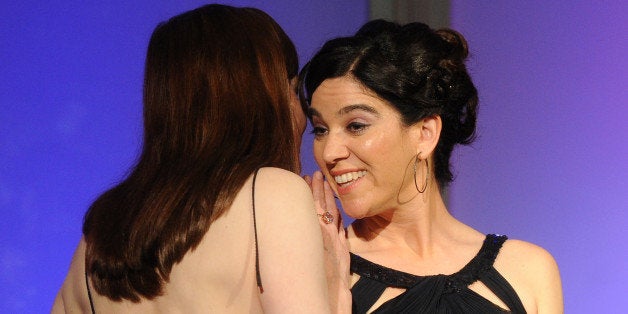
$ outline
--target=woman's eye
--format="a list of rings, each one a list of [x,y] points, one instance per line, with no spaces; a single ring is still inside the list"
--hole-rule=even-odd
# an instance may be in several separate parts
[[[368,126],[367,124],[355,122],[351,122],[347,127],[347,128],[349,132],[358,134],[364,131]]]
[[[323,127],[318,126],[314,126],[311,133],[315,136],[321,136],[327,133],[327,129]]]

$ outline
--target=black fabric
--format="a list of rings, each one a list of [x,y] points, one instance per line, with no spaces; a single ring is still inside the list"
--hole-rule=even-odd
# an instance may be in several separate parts
[[[355,254],[351,253],[351,273],[359,274],[360,278],[351,289],[353,297],[353,313],[366,313],[380,297],[386,288],[391,287],[407,289],[402,294],[386,302],[372,313],[526,313],[518,296],[510,284],[497,272],[493,266],[494,261],[502,245],[508,237],[501,235],[488,234],[478,254],[458,272],[448,275],[419,276],[391,269],[371,262]],[[468,288],[469,284],[479,280],[508,306],[509,311],[498,306]]]

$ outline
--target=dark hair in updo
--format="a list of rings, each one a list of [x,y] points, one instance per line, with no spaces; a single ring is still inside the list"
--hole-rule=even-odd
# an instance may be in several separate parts
[[[364,25],[354,36],[329,40],[303,69],[300,75],[300,97],[303,108],[306,112],[313,93],[324,80],[349,75],[392,105],[401,115],[403,122],[407,127],[429,116],[440,116],[443,124],[441,135],[434,154],[434,170],[436,179],[441,187],[445,186],[454,179],[448,162],[455,144],[470,144],[474,139],[476,123],[478,98],[476,89],[466,69],[464,62],[468,54],[467,43],[463,36],[454,30],[447,29],[433,30],[423,23],[411,23],[402,25],[382,20],[374,20]]]

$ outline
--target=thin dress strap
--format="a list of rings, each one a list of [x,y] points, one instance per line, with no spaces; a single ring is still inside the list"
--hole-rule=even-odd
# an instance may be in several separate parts
[[[256,169],[253,176],[252,187],[252,211],[253,217],[254,235],[255,253],[255,257],[256,279],[257,285],[261,293],[263,293],[263,289],[259,267],[259,261],[258,240],[256,223],[255,202],[255,185],[256,179],[259,169]]]
[[[87,277],[87,272],[85,272],[85,278],[87,290],[89,302],[90,302],[91,312],[93,314],[95,314],[95,311],[92,298],[91,292],[89,284],[88,275]]]

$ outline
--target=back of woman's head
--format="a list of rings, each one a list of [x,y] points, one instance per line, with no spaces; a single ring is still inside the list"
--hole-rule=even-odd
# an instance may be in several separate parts
[[[99,197],[86,214],[83,230],[87,241],[86,268],[98,292],[114,300],[126,299],[135,301],[160,295],[173,265],[182,259],[187,252],[197,246],[212,222],[228,209],[237,193],[251,173],[259,167],[272,166],[299,171],[298,152],[289,101],[289,79],[297,75],[298,63],[294,45],[276,22],[262,11],[251,8],[238,8],[221,5],[207,5],[174,17],[156,27],[151,37],[146,58],[144,89],[144,140],[142,153],[136,166],[124,181]]]
[[[304,68],[301,74],[300,95],[303,107],[307,107],[314,91],[326,79],[349,75],[387,101],[400,113],[402,122],[408,127],[424,118],[437,115],[441,117],[443,125],[439,141],[434,153],[434,169],[436,179],[441,187],[446,185],[454,179],[448,162],[455,144],[469,144],[474,139],[478,100],[476,89],[466,69],[464,62],[468,55],[467,43],[461,34],[449,29],[433,30],[423,23],[412,23],[401,25],[381,20],[375,20],[366,24],[353,36],[333,39],[327,42]]]
[[[237,8],[219,5],[208,5],[175,17],[157,27],[150,41],[146,62],[144,98],[145,149],[158,149],[160,157],[176,163],[193,163],[210,158],[250,158],[259,160],[260,164],[295,154],[273,151],[277,149],[285,150],[293,140],[290,135],[291,126],[287,94],[288,80],[296,75],[298,65],[294,47],[280,27],[264,12],[250,8]],[[283,160],[279,163],[285,168],[294,169],[295,160]],[[272,139],[274,145],[268,145]]]

